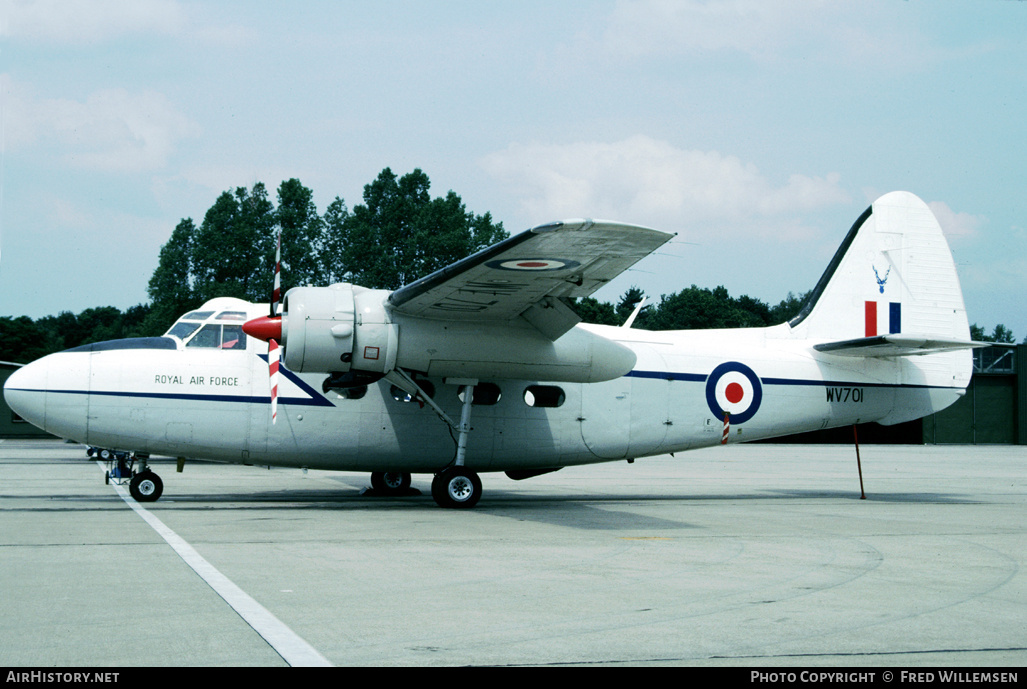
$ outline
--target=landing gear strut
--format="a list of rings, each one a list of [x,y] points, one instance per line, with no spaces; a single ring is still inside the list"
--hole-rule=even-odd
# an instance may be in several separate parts
[[[473,380],[462,381],[463,400],[460,423],[457,427],[458,435],[457,452],[454,464],[448,467],[435,476],[432,485],[432,494],[435,501],[439,506],[449,508],[470,508],[477,504],[482,494],[482,484],[477,474],[464,466],[468,437],[471,429],[470,422],[474,388],[477,382]]]

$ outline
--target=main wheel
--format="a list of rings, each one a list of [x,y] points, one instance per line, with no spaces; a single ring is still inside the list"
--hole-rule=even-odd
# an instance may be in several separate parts
[[[446,469],[436,475],[432,483],[432,496],[439,506],[449,508],[470,508],[477,504],[482,494],[482,485],[480,479],[476,473],[463,467],[455,466]]]
[[[134,475],[130,482],[130,493],[137,502],[152,502],[158,500],[162,493],[163,489],[163,485],[161,479],[153,472],[148,470]]]
[[[373,490],[386,494],[397,494],[405,491],[411,487],[411,474],[406,472],[389,472],[373,472],[371,475],[371,482]]]

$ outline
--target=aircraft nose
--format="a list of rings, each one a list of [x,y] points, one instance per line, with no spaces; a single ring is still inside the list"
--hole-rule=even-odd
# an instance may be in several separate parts
[[[4,393],[5,401],[11,409],[23,419],[40,428],[45,428],[46,412],[46,396],[48,363],[45,358],[24,366],[15,371],[7,380],[4,386]]]

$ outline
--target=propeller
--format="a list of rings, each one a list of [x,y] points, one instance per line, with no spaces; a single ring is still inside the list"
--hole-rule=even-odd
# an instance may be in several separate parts
[[[273,287],[270,304],[270,316],[250,320],[243,324],[242,329],[246,334],[258,339],[268,342],[269,383],[270,387],[272,424],[276,423],[279,370],[280,364],[280,347],[279,342],[282,336],[282,324],[279,309],[281,298],[280,270],[281,262],[281,228],[279,228],[276,246],[276,256]]]

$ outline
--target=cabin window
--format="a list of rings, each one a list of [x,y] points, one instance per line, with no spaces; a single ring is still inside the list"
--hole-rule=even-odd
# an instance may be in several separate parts
[[[524,392],[524,400],[527,405],[533,407],[554,408],[562,406],[564,404],[566,397],[564,392],[561,388],[554,386],[533,385],[526,388]]]
[[[497,404],[502,396],[501,390],[497,384],[487,382],[483,382],[474,386],[472,404],[488,406]],[[460,386],[458,394],[458,397],[462,403],[465,399],[464,386]]]

